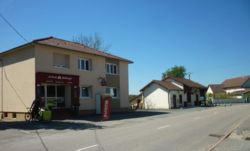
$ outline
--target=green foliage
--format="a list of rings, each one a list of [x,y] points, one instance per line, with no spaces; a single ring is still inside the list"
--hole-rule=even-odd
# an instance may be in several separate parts
[[[231,99],[235,98],[235,95],[223,93],[217,93],[214,95],[214,99]]]
[[[187,73],[186,72],[186,68],[183,66],[175,66],[167,70],[163,73],[162,74],[162,78],[163,80],[166,76],[170,76],[180,78],[184,78],[185,77]]]
[[[51,111],[55,106],[55,104],[53,103],[47,103],[46,107],[43,109],[46,111]]]
[[[206,95],[206,100],[219,99],[234,99],[235,97],[235,95],[231,94],[221,93],[211,94],[213,93],[209,93],[207,94]]]
[[[243,97],[246,99],[246,98],[250,98],[250,92],[246,93],[245,93]]]
[[[205,105],[208,106],[212,106],[213,104],[212,99],[213,101],[214,95],[212,93],[208,93],[207,95],[206,93],[206,98]]]
[[[207,100],[206,101],[206,106],[213,106],[213,103],[211,99]]]

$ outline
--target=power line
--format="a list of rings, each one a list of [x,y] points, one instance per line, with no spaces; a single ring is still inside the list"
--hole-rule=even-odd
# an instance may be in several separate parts
[[[18,35],[26,42],[27,42],[29,41],[25,38],[24,37],[19,31],[18,33],[18,30],[5,18],[0,12],[0,17],[7,23],[12,30],[14,30],[14,32]]]

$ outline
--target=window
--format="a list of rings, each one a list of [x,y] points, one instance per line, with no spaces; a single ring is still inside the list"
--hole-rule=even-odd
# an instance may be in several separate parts
[[[78,66],[80,70],[84,70],[89,71],[90,69],[90,60],[85,59],[81,58],[79,58],[78,65]]]
[[[47,104],[51,104],[55,105],[55,108],[65,107],[65,86],[63,85],[47,85],[46,90],[47,94],[46,98],[46,102]]]
[[[53,66],[59,68],[69,68],[69,55],[61,54],[54,53],[53,56]]]
[[[91,92],[92,94],[91,87],[81,87],[80,90],[80,97],[83,98],[91,98]]]
[[[12,118],[16,118],[16,113],[12,113]]]
[[[48,86],[47,87],[47,97],[56,97],[56,93],[55,86],[54,85],[50,85]]]
[[[113,98],[118,98],[119,97],[118,93],[118,89],[114,87],[107,87],[106,90],[107,95],[108,94]]]
[[[182,104],[182,95],[179,95],[179,103]]]
[[[106,66],[106,73],[109,74],[114,74],[112,75],[118,74],[118,68],[116,64],[107,63]]]
[[[6,118],[8,117],[8,113],[5,112],[4,115],[5,119]]]

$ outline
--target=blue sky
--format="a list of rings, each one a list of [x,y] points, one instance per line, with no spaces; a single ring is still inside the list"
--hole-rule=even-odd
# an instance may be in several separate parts
[[[0,12],[21,32],[24,37],[30,41],[34,39],[50,36],[71,40],[73,36],[81,33],[87,35],[97,33],[103,38],[106,45],[112,45],[108,52],[135,61],[129,68],[129,78],[130,94],[137,94],[141,88],[153,79],[161,79],[162,72],[175,65],[184,65],[191,74],[191,79],[205,85],[213,83],[219,83],[228,78],[250,74],[250,1],[246,0],[122,0],[63,0],[45,0],[41,1],[27,0],[23,1],[17,0],[0,0]],[[24,41],[13,32],[0,17],[0,52],[24,43]]]

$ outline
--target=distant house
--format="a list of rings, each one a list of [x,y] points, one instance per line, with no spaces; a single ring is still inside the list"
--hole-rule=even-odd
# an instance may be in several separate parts
[[[209,98],[212,100],[210,101],[214,101],[215,95],[225,95],[226,93],[226,91],[224,89],[222,84],[212,84],[208,85],[208,88],[206,94],[208,99]]]
[[[138,94],[140,95],[130,96],[130,97],[129,101],[131,109],[142,109],[143,107],[142,94]]]
[[[224,89],[223,90],[223,85],[221,84],[210,84],[212,85],[208,85],[208,89],[207,92],[212,94],[221,93],[226,93]]]
[[[243,99],[244,95],[250,93],[250,76],[242,76],[244,77],[239,77],[235,78],[227,79],[223,82],[220,84],[212,84],[208,86],[208,89],[206,93],[207,95],[212,94],[213,96],[212,100],[214,100],[216,95],[226,94],[232,96],[232,98],[239,99]]]
[[[160,81],[158,80],[154,80],[141,89],[142,96],[142,100],[145,108],[148,109],[166,109],[183,107],[190,106],[197,106],[204,100],[204,96],[206,91],[206,87],[200,84],[188,79],[171,77],[166,77],[166,78]]]
[[[227,94],[232,94],[236,96],[238,98],[242,98],[244,93],[245,93],[249,91],[250,91],[250,76],[245,76],[243,77],[239,77],[225,80],[222,84],[224,89]]]

